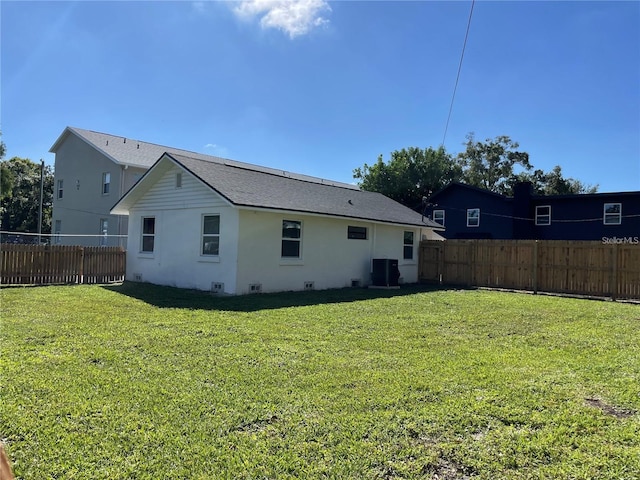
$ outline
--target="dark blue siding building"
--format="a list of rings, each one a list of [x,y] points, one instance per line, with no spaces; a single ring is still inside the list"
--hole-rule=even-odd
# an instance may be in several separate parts
[[[444,226],[446,230],[441,234],[447,238],[470,239],[484,238],[489,239],[589,240],[595,240],[611,243],[629,243],[640,244],[640,192],[628,192],[543,196],[532,194],[531,184],[525,182],[515,186],[513,198],[459,183],[453,183],[433,195],[425,213],[430,218]]]

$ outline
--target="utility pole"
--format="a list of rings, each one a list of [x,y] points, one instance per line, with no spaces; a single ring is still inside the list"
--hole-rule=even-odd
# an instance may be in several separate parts
[[[41,233],[42,233],[43,209],[43,194],[44,172],[44,161],[45,160],[41,159],[40,185],[40,198],[39,205],[38,238],[38,244],[42,243]]]

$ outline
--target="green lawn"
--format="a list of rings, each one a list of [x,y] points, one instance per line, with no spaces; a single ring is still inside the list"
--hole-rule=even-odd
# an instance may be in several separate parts
[[[477,290],[429,290],[417,287],[388,291],[362,289],[224,298],[147,285],[125,284],[121,286],[75,286],[1,289],[0,432],[19,479],[246,479],[331,478],[635,479],[640,478],[640,305]]]

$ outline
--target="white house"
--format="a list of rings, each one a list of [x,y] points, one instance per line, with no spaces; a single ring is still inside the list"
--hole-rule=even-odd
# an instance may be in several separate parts
[[[363,191],[354,186],[233,161],[188,154],[182,155],[168,152],[163,154],[144,175],[112,208],[111,214],[128,215],[127,280],[232,294],[336,288],[371,284],[373,259],[397,259],[401,283],[418,282],[418,241],[443,227],[379,193]]]

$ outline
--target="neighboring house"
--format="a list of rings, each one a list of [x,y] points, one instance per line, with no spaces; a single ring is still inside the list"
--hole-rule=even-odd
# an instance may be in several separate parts
[[[532,194],[531,184],[524,182],[515,186],[513,198],[459,183],[452,183],[431,197],[429,206],[425,213],[431,219],[447,229],[443,234],[447,239],[470,239],[485,238],[502,239],[577,240],[596,240],[611,243],[615,242],[640,243],[640,192],[605,193],[543,196]]]
[[[116,202],[158,159],[165,152],[194,156],[198,158],[217,158],[205,155],[117,136],[67,126],[49,151],[55,154],[54,193],[52,220],[52,233],[61,235],[53,238],[53,243],[81,245],[121,245],[126,246],[127,224],[127,216],[110,214],[110,209]]]
[[[137,281],[232,294],[364,286],[371,284],[374,259],[397,260],[400,282],[418,282],[418,259],[419,241],[441,228],[419,214],[378,193],[362,191],[353,186],[233,161],[199,157],[195,154],[180,155],[168,152],[162,155],[144,176],[113,207],[112,214],[129,216],[127,264],[127,279]]]

